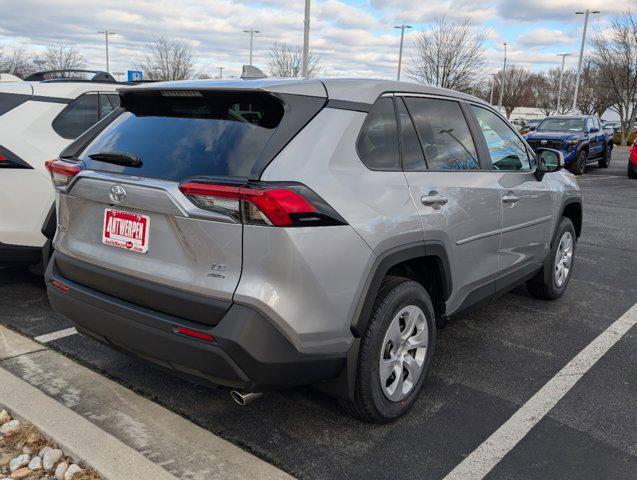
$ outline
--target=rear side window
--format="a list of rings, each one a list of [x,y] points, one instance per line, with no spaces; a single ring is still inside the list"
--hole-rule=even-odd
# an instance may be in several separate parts
[[[153,92],[127,93],[123,104],[124,112],[100,133],[79,155],[90,169],[176,180],[199,176],[247,177],[281,121],[284,113],[283,104],[272,95],[255,92]],[[129,153],[141,158],[141,165],[135,167],[118,165],[92,160],[91,154],[114,151]]]
[[[53,120],[52,125],[55,132],[62,137],[68,139],[74,139],[95,124],[98,120],[98,95],[95,93],[88,93],[82,95],[74,100]]]
[[[118,94],[109,94],[99,93],[99,102],[98,119],[100,120],[108,115],[120,105],[120,99]]]
[[[30,97],[30,95],[17,94],[9,93],[0,93],[0,116],[4,115],[4,114],[22,104],[26,102]]]
[[[419,137],[428,167],[432,170],[452,171],[467,170],[476,170],[480,168],[474,143],[464,116],[458,103],[454,101],[414,97],[406,97],[405,102],[413,120]]]
[[[357,146],[360,158],[367,167],[373,170],[401,170],[399,151],[398,129],[392,97],[382,97],[375,102],[367,116],[358,139]]]
[[[410,115],[405,106],[403,99],[397,97],[397,108],[401,134],[402,159],[404,171],[422,171],[427,169],[421,145]]]

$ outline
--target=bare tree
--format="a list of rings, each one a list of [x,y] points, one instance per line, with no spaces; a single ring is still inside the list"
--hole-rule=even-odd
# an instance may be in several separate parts
[[[293,46],[286,43],[279,43],[275,41],[274,45],[269,52],[268,67],[271,76],[278,77],[298,77],[302,75],[303,53],[301,47],[297,46]],[[315,77],[321,74],[322,68],[320,64],[320,58],[310,50],[308,62],[308,77]]]
[[[148,52],[137,67],[144,72],[145,78],[152,80],[181,80],[189,78],[193,75],[195,62],[193,55],[191,46],[184,42],[179,40],[172,40],[162,36],[158,36],[153,39],[148,48]]]
[[[604,80],[599,69],[595,67],[591,67],[590,63],[582,72],[580,88],[578,94],[577,107],[583,113],[589,115],[597,114],[601,117],[605,111],[613,105],[614,101],[613,93]]]
[[[526,69],[513,65],[507,68],[504,77],[504,91],[502,105],[505,110],[508,119],[515,108],[523,106],[534,106],[536,102],[534,96],[533,84],[536,80],[536,76]],[[494,98],[499,98],[500,86],[500,82],[502,77],[501,72],[495,76],[494,94]]]
[[[592,51],[590,58],[591,64],[599,70],[600,82],[607,86],[613,99],[612,109],[618,113],[621,123],[621,143],[625,144],[627,137],[634,122],[637,111],[637,60],[637,20],[629,9],[623,12],[615,14],[611,20],[610,31],[605,34],[601,30],[596,31],[591,40]]]
[[[34,72],[36,68],[31,55],[25,48],[14,48],[10,54],[2,56],[4,52],[0,51],[0,73],[9,73],[19,77],[23,78]]]
[[[85,59],[81,53],[75,47],[63,45],[53,45],[48,47],[46,51],[40,56],[36,58],[33,62],[38,69],[43,70],[66,70],[81,69],[85,64]]]
[[[421,83],[464,91],[470,91],[483,75],[485,67],[485,42],[487,38],[486,32],[475,30],[468,18],[460,22],[452,21],[444,17],[440,17],[435,20],[430,30],[417,32],[415,43],[417,50],[417,54],[412,60],[412,66],[408,69],[408,73],[411,78]]]
[[[572,103],[572,99],[576,74],[573,69],[565,69],[563,74],[561,96],[558,110],[558,97],[560,94],[560,67],[550,69],[547,73],[536,74],[542,77],[541,81],[537,76],[532,86],[536,103],[536,107],[540,108],[545,115],[556,114],[564,114],[568,112]]]

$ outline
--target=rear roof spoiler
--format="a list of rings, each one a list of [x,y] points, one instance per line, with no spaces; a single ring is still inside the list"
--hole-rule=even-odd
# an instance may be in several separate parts
[[[32,74],[25,78],[25,81],[79,81],[111,82],[115,83],[118,81],[109,73],[104,71],[73,69],[63,69],[61,70],[53,70],[37,72]],[[89,74],[87,75],[76,75],[78,74]]]

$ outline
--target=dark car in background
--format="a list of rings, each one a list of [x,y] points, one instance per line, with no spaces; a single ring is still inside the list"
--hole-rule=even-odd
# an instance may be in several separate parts
[[[573,174],[579,175],[583,174],[588,164],[595,162],[602,168],[607,168],[610,164],[613,145],[612,134],[604,130],[597,116],[587,115],[573,115],[571,116],[550,116],[545,118],[534,131],[525,135],[526,140],[533,150],[540,148],[549,148],[561,151],[564,155],[565,164]]]

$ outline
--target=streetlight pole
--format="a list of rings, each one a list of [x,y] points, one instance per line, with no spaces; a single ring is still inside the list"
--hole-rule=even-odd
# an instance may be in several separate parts
[[[302,73],[302,77],[307,77],[309,72],[309,45],[310,23],[310,8],[311,0],[305,0],[304,32],[303,43],[303,54]]]
[[[106,72],[109,73],[109,36],[116,35],[116,33],[114,32],[109,31],[105,29],[104,31],[98,31],[98,33],[103,34],[104,34],[105,40],[106,64]]]
[[[561,98],[563,82],[563,75],[564,71],[565,57],[572,55],[569,53],[560,53],[562,54],[557,54],[557,56],[561,56],[562,58],[560,74],[559,79],[559,85],[558,92],[557,105],[556,114],[560,115],[561,102]]]
[[[577,15],[584,14],[585,16],[579,58],[577,74],[572,107],[572,113],[575,113],[577,106],[577,100],[580,81],[584,50],[585,46],[587,27],[590,12],[591,13],[596,14],[600,13],[599,11],[586,9],[588,10],[582,11],[578,11],[574,13]]]
[[[498,110],[501,111],[503,101],[503,97],[505,82],[505,76],[507,57],[507,44],[508,43],[504,42],[504,54],[503,67],[500,78],[500,90],[499,95]]]
[[[252,66],[253,62],[253,42],[254,34],[257,34],[261,32],[252,28],[243,31],[243,33],[248,33],[250,36],[250,42],[249,65]]]
[[[399,52],[398,68],[397,75],[397,81],[400,81],[402,61],[402,57],[404,41],[404,35],[405,29],[409,29],[413,27],[412,26],[403,24],[396,26],[393,27],[396,29],[400,29],[401,31],[400,43]]]

